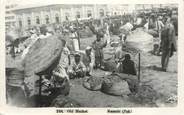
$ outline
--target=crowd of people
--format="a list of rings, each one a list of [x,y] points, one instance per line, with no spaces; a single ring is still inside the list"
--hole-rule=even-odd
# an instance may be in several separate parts
[[[53,35],[56,35],[61,40],[63,45],[63,49],[60,60],[57,66],[53,71],[53,75],[63,78],[67,78],[69,80],[75,78],[81,78],[87,76],[91,76],[95,69],[99,69],[103,68],[104,55],[103,50],[106,47],[111,45],[111,35],[116,35],[120,38],[119,42],[120,50],[115,52],[114,59],[117,64],[117,71],[121,73],[129,74],[133,75],[137,75],[137,71],[133,60],[131,60],[131,55],[123,51],[126,47],[126,41],[127,37],[131,32],[137,28],[143,28],[150,34],[154,37],[158,37],[161,42],[155,45],[152,53],[155,55],[161,55],[161,64],[163,72],[167,70],[169,59],[177,49],[176,43],[177,27],[177,14],[168,10],[168,13],[164,14],[157,15],[156,13],[150,13],[148,16],[142,13],[136,16],[132,15],[126,15],[122,16],[110,17],[98,20],[94,20],[92,19],[81,22],[77,20],[72,22],[68,21],[61,24],[43,25],[40,27],[33,27],[27,30],[28,34],[24,37],[19,37],[18,41],[15,40],[7,45],[7,48],[11,47],[10,52],[14,58],[18,52],[23,59],[28,52],[30,47],[39,39],[43,39],[48,38]],[[90,45],[85,48],[83,54],[80,48],[80,31],[87,28],[95,35],[96,39]],[[6,39],[11,38],[11,37],[15,38],[15,31],[13,35],[12,32],[7,32]],[[72,41],[72,45],[70,47],[69,40]],[[62,39],[66,37],[68,39]]]

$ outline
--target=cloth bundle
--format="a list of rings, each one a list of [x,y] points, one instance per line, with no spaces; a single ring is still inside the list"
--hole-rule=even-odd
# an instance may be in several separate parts
[[[117,75],[113,74],[112,75],[106,76],[103,81],[102,84],[101,91],[104,93],[111,95],[117,96],[126,95],[130,93],[128,84],[127,83],[125,80],[121,80]]]
[[[153,36],[152,36],[149,34],[145,32],[141,29],[137,28],[139,29],[137,29],[134,31],[128,36],[127,37],[126,43],[130,46],[131,46],[144,52],[148,52],[152,50],[153,48]]]
[[[83,83],[83,87],[84,87],[89,90],[93,91],[97,91],[101,89],[101,86],[103,79],[102,77],[89,76],[91,77],[85,77]]]

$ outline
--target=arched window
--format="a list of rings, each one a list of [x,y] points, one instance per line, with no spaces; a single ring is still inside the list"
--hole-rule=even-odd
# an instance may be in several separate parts
[[[31,25],[31,18],[29,17],[28,16],[27,21],[28,25]]]
[[[70,15],[68,14],[70,13],[65,13],[65,19],[68,20],[69,20]]]
[[[36,24],[40,24],[40,20],[39,16],[36,16]]]
[[[46,24],[47,24],[51,23],[49,21],[49,16],[47,15],[45,16]]]
[[[57,13],[55,16],[55,22],[58,23],[60,22],[59,17],[59,15]]]
[[[87,17],[91,17],[92,15],[92,14],[91,10],[88,10],[87,13]]]
[[[19,27],[22,27],[22,22],[21,18],[17,19],[19,20],[18,23],[19,23]]]
[[[79,18],[80,18],[80,12],[77,11],[76,13],[76,17]]]
[[[101,8],[99,14],[100,12],[100,17],[103,17],[104,15],[104,10],[102,9]]]

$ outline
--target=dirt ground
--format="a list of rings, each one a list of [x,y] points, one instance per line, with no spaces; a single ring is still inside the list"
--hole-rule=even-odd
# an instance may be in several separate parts
[[[177,99],[177,53],[174,54],[170,59],[169,65],[168,72],[162,72],[155,69],[156,68],[161,67],[160,60],[161,62],[161,56],[155,56],[151,54],[147,53],[142,53],[141,56],[141,82],[151,85],[160,95],[156,102],[157,106],[160,107],[167,106],[172,107],[177,105],[177,101],[169,102],[166,101],[170,98],[173,99],[175,96]],[[69,96],[70,97],[74,99],[83,105],[83,107],[146,107],[150,106],[150,105],[138,103],[133,101],[127,96],[126,95],[120,96],[113,96],[105,94],[99,91],[92,91],[85,89],[82,85],[82,79],[73,79],[75,80],[71,80],[71,88]],[[95,37],[90,37],[92,38],[81,39],[81,48],[83,49],[87,46],[91,44],[95,39]],[[11,66],[19,62],[20,57],[14,60],[13,60],[9,57],[11,56],[7,56],[6,59],[6,66]],[[96,76],[100,76],[98,77],[105,75],[106,72],[101,70],[96,70],[95,72]]]
[[[161,107],[166,106],[176,106],[177,104],[176,100],[173,102],[166,101],[170,98],[174,98],[176,96],[177,98],[177,54],[175,53],[170,59],[168,70],[168,72],[163,72],[156,69],[154,68],[160,68],[161,66],[161,56],[155,56],[149,53],[145,53],[141,54],[141,82],[145,83],[152,86],[154,90],[156,90],[160,95],[157,101],[156,102],[157,106]],[[81,79],[75,79],[77,80],[72,80],[72,85],[71,90],[69,96],[78,101],[86,107],[140,107],[149,106],[151,105],[137,103],[132,101],[129,97],[125,95],[123,96],[113,96],[105,94],[99,91],[90,91],[84,88],[82,85]],[[82,39],[81,42],[81,47],[84,48],[95,40],[95,37],[91,37],[93,38],[88,38],[88,40]],[[99,70],[95,71],[96,76],[103,76],[106,72],[104,71]]]

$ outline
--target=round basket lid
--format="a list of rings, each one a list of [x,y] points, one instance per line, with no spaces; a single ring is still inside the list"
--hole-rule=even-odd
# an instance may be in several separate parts
[[[43,39],[38,39],[30,48],[28,52],[22,62],[22,63],[24,67],[26,77],[27,76],[34,74],[36,74],[42,72],[46,70],[51,66],[53,67],[53,62],[57,67],[56,59],[57,61],[60,56],[62,51],[63,46],[62,45],[61,39],[60,41],[56,36],[50,36],[50,37]]]

